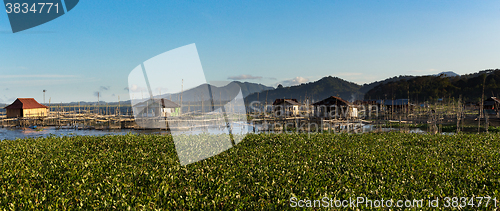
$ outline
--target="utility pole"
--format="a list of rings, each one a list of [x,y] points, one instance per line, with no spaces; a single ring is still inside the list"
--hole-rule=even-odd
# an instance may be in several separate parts
[[[408,82],[407,96],[408,94],[408,101],[407,105],[406,118],[408,120],[410,109],[410,97],[409,88],[410,84]]]
[[[484,100],[484,94],[485,82],[487,75],[485,74],[484,73],[483,80],[482,95],[481,100],[479,116],[478,121],[478,134],[480,131],[480,120],[483,116],[483,112]]]
[[[480,114],[480,118],[483,117],[484,113],[483,115],[484,100],[484,96],[485,82],[487,75],[484,75],[483,78],[482,94],[481,101],[481,107]]]
[[[179,113],[182,114],[182,102],[183,88],[183,80],[182,78],[181,88],[180,103],[180,109]]]

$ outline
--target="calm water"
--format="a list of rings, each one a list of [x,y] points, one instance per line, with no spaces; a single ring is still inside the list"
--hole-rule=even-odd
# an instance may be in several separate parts
[[[26,128],[0,128],[0,140],[13,140],[19,138],[33,138],[53,136],[92,136],[115,135],[124,135],[128,133],[137,134],[169,134],[169,132],[164,130],[137,130],[129,129],[107,130],[88,130],[66,129],[58,129],[54,127],[40,127],[36,129]],[[226,133],[226,131],[218,129],[199,130],[193,131],[184,131],[176,134],[199,134],[205,132],[205,133],[218,134]],[[233,133],[238,134],[249,129],[248,125],[244,124],[234,123]],[[251,126],[249,130],[252,130]]]
[[[65,129],[57,129],[54,127],[41,127],[37,129],[25,128],[0,128],[0,140],[13,140],[19,138],[32,138],[54,136],[92,136],[115,135],[123,135],[128,133],[137,134],[168,134],[169,132],[162,130],[135,130],[131,129],[111,130],[87,130]],[[233,133],[240,134],[244,131],[253,131],[253,127],[250,125],[237,123],[234,124]],[[376,126],[372,125],[364,125],[356,131],[350,131],[350,133],[368,133],[377,130]],[[210,129],[207,131],[186,131],[181,133],[186,134],[199,134],[203,132],[207,132],[213,134],[218,134],[225,133],[226,131],[215,129]],[[417,129],[410,129],[410,133],[427,133],[421,129],[415,128]],[[382,131],[387,132],[400,130],[397,128],[382,128]],[[268,133],[270,132],[260,131],[262,126],[258,125],[256,129],[256,133]],[[276,132],[280,133],[283,131],[278,131]]]
[[[37,130],[29,128],[0,128],[0,140],[13,140],[17,138],[32,138],[52,136],[52,135],[59,136],[74,136],[79,135],[84,136],[98,136],[114,134],[118,134],[137,133],[137,131],[131,130],[87,130],[65,129],[57,129],[54,127],[44,127]]]

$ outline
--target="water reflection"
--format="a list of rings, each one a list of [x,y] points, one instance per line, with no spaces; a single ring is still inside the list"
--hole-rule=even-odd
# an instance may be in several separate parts
[[[128,133],[137,134],[160,134],[167,135],[171,133],[169,131],[156,129],[144,130],[123,129],[111,130],[80,130],[72,128],[66,128],[62,129],[54,127],[39,127],[35,129],[29,128],[0,128],[0,140],[10,140],[28,138],[35,138],[53,136],[92,136],[115,135],[124,135]],[[203,133],[218,134],[225,134],[224,128],[216,127],[209,127],[204,130],[198,130],[194,127],[192,130],[188,130],[180,132],[180,134],[195,135]],[[244,134],[248,131],[252,131],[252,127],[249,127],[249,125],[242,122],[235,122],[232,127],[233,134]]]
[[[20,138],[20,139],[27,138],[35,138],[53,136],[77,136],[75,135],[84,136],[91,136],[114,135],[123,135],[129,133],[137,133],[137,131],[131,130],[88,130],[66,129],[58,129],[54,127],[40,127],[36,129],[28,128],[0,128],[0,140],[12,140]]]
[[[107,130],[80,130],[69,128],[63,129],[59,129],[55,127],[40,127],[35,129],[29,128],[0,128],[0,140],[10,140],[28,138],[33,138],[53,136],[92,136],[115,135],[124,135],[128,133],[137,134],[158,134],[167,135],[171,132],[164,130],[139,130],[129,129]],[[269,129],[260,124],[255,125],[247,124],[243,122],[234,122],[232,129],[234,134],[259,133],[292,133],[292,131],[283,131],[279,130],[275,131]],[[362,124],[354,128],[341,127],[337,130],[328,132],[335,133],[359,133],[382,132],[400,131],[406,129],[400,128],[380,128],[376,125],[368,124]],[[191,135],[195,135],[203,133],[218,134],[225,134],[225,128],[215,127],[209,127],[204,130],[188,130],[180,132],[182,134]],[[417,128],[411,128],[406,130],[407,132],[412,133],[426,134],[427,131]],[[441,133],[447,135],[456,134],[454,133]]]

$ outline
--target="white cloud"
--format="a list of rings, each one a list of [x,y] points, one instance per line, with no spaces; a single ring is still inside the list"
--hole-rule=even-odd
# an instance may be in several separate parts
[[[309,82],[309,79],[301,77],[295,77],[295,78],[287,80],[285,80],[277,84],[282,84],[284,86],[290,86],[299,85],[303,83]]]
[[[130,85],[129,90],[131,92],[137,92],[146,91],[148,90],[144,87],[141,87],[135,84],[131,84],[133,85]]]
[[[235,80],[247,80],[262,79],[262,77],[260,76],[256,76],[241,74],[243,75],[236,76],[232,76],[228,77],[228,79]]]

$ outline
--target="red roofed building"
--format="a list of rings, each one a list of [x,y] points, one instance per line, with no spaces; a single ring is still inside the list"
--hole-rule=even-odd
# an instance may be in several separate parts
[[[46,106],[39,103],[33,98],[17,98],[12,104],[6,107],[5,107],[7,115],[7,118],[26,117],[42,117],[47,116],[47,113],[49,108]]]

